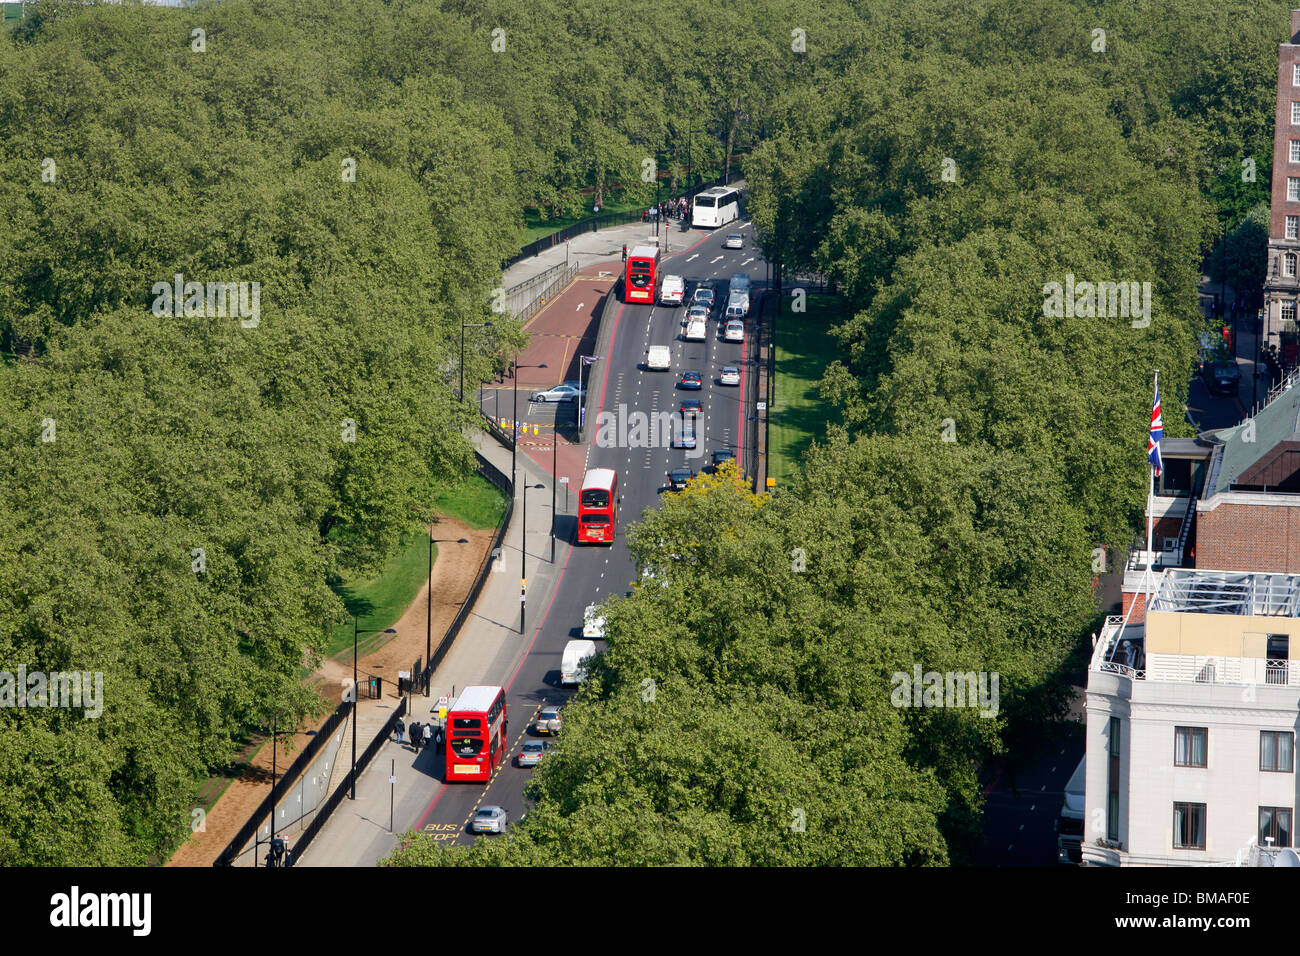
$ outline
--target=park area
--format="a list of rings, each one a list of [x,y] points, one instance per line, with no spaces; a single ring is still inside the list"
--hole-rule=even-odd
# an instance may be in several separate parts
[[[781,296],[775,339],[775,376],[773,404],[769,419],[768,475],[775,479],[777,487],[787,487],[800,468],[805,451],[813,441],[824,437],[828,423],[840,421],[839,411],[820,398],[816,387],[829,363],[843,356],[838,343],[830,333],[830,328],[843,320],[840,297],[809,295],[806,300],[806,312],[791,312],[793,298]]]

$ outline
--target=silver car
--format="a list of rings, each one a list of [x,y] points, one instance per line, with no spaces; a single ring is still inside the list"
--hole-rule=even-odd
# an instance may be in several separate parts
[[[740,372],[738,368],[730,366],[722,367],[720,372],[719,383],[725,385],[739,386],[740,382]]]
[[[546,403],[574,401],[581,397],[583,390],[574,385],[560,384],[550,389],[533,392],[530,397],[530,402]]]
[[[546,734],[555,735],[560,732],[562,725],[562,719],[559,707],[553,706],[547,706],[542,708],[537,717],[535,724],[535,729],[538,734]]]
[[[729,234],[723,243],[723,247],[729,249],[743,249],[743,234]]]
[[[486,806],[479,809],[475,814],[471,822],[470,828],[473,833],[493,833],[500,834],[504,832],[508,822],[508,815],[504,808],[497,806]]]
[[[550,748],[550,742],[545,740],[526,740],[523,745],[521,751],[516,759],[516,766],[521,767],[535,767]]]

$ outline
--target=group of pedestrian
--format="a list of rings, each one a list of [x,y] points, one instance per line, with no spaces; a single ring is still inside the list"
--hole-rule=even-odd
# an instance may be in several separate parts
[[[641,222],[653,222],[661,218],[666,221],[671,218],[684,218],[687,214],[689,204],[685,196],[674,199],[666,200],[641,212]]]
[[[411,743],[417,754],[422,746],[426,748],[436,745],[436,753],[442,753],[444,741],[442,730],[431,722],[422,724],[418,721],[413,721],[410,726]],[[404,738],[407,728],[400,716],[396,721],[394,727],[397,743],[401,744],[405,743]]]

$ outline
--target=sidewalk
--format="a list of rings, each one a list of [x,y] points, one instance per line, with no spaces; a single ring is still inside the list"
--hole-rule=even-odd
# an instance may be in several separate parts
[[[568,552],[568,542],[557,539],[555,564],[550,563],[551,495],[533,491],[529,497],[527,578],[529,583],[527,634],[519,635],[520,507],[520,499],[505,540],[504,562],[495,564],[472,615],[467,619],[451,650],[433,676],[430,698],[416,695],[412,711],[403,719],[408,726],[412,719],[425,723],[441,694],[451,696],[471,684],[504,682],[516,670],[550,600]],[[409,745],[399,745],[390,738],[358,780],[356,801],[344,799],[296,865],[305,866],[372,866],[396,849],[400,835],[412,828],[442,785],[437,777],[437,754],[422,749],[417,756]],[[387,719],[396,703],[391,700],[359,707],[358,752],[362,751]],[[511,453],[485,434],[477,433],[470,438],[482,454],[508,475]],[[541,482],[550,490],[549,473],[521,453],[517,460],[520,487]],[[343,754],[350,767],[350,726]],[[564,514],[564,496],[561,490],[557,505]],[[390,804],[394,830],[389,830]]]
[[[612,260],[611,274],[617,276],[622,267],[622,247],[655,242],[654,224],[637,222],[586,233],[551,248],[534,257],[515,264],[504,272],[502,284],[507,289],[519,284],[561,263],[575,263],[583,268],[605,260]],[[679,220],[670,220],[666,229],[660,223],[659,242],[665,252],[679,251],[700,236],[696,230],[681,231]]]

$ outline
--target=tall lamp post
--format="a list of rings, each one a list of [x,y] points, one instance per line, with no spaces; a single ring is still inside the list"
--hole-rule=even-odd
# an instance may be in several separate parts
[[[428,544],[428,577],[426,627],[426,645],[425,666],[427,671],[431,664],[431,603],[432,581],[432,551],[435,543],[456,543],[463,544],[468,543],[468,539],[463,538],[455,539],[436,539],[432,537],[432,528],[431,526]],[[429,682],[425,681],[425,696],[429,695]]]
[[[463,401],[464,367],[464,333],[466,328],[478,328],[493,327],[494,323],[490,322],[466,324],[463,320],[461,323],[460,342],[460,360],[459,369],[460,381],[458,393],[458,400]]]
[[[278,735],[292,734],[292,731],[276,731],[276,718],[273,714],[271,722],[272,750],[272,795],[275,787],[277,774],[277,747]],[[275,830],[275,806],[273,801],[270,810],[270,844],[273,850],[276,837]],[[254,865],[258,864],[255,858]],[[278,858],[275,859],[278,865]]]
[[[520,634],[523,635],[525,631],[526,579],[526,530],[527,498],[526,491],[531,490],[544,490],[545,486],[540,482],[534,485],[525,485],[521,490],[521,497],[523,514],[522,521],[521,555],[521,617]]]
[[[516,481],[516,455],[518,440],[518,420],[517,397],[518,372],[522,369],[547,369],[546,363],[535,365],[519,365],[516,361],[512,377],[513,399],[513,415],[512,424],[513,428],[512,453],[512,466],[511,479],[513,488]]]
[[[357,715],[357,707],[359,700],[359,690],[357,665],[358,657],[358,638],[360,634],[370,634],[379,633],[396,634],[393,628],[358,631],[358,617],[354,614],[354,674],[352,692],[353,696],[352,721],[352,760],[351,783],[349,799],[355,800],[356,771],[357,759],[356,755],[357,739],[356,735]]]

